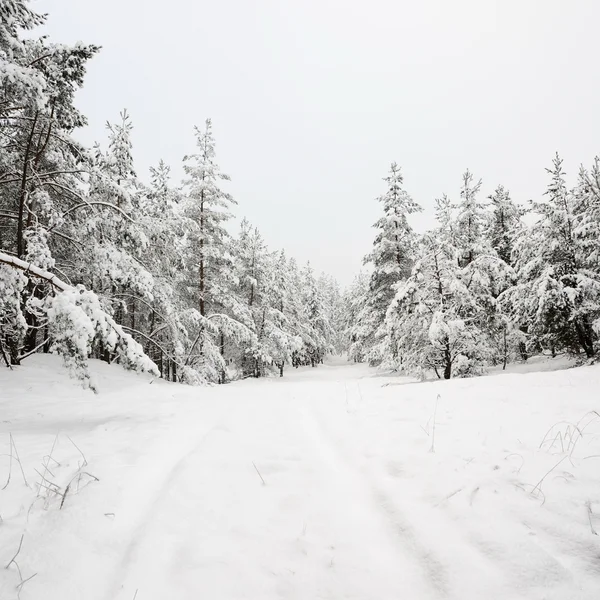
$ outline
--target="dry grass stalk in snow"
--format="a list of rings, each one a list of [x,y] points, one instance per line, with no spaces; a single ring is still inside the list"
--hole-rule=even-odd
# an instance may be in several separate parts
[[[6,483],[3,487],[2,490],[6,489],[9,484],[11,479],[12,469],[12,464],[14,459],[18,463],[21,471],[23,480],[26,486],[29,487],[29,485],[25,476],[24,469],[17,450],[12,433],[9,434],[10,451],[10,455],[3,455],[5,456],[9,456],[10,461],[9,464],[9,470],[8,477]]]

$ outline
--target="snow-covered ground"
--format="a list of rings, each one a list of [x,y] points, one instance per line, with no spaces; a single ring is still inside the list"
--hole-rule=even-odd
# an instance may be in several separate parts
[[[544,599],[600,599],[600,495],[600,417],[591,411],[600,410],[600,367],[488,376],[477,379],[421,383],[377,374],[366,367],[340,363],[286,372],[284,379],[253,380],[212,388],[190,388],[134,375],[101,363],[93,364],[101,391],[97,397],[67,379],[56,357],[35,356],[13,372],[0,368],[0,487],[10,480],[0,494],[0,599],[16,599],[18,582],[36,574],[20,588],[21,600],[284,599]],[[29,488],[15,459],[10,467],[12,435]],[[37,491],[42,477],[57,492]],[[4,569],[18,549],[22,545],[14,563]],[[553,364],[538,363],[540,371]]]

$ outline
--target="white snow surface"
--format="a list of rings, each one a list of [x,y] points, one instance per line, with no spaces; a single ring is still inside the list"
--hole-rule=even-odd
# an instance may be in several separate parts
[[[10,474],[11,434],[30,488],[25,485],[18,463],[13,460],[10,481],[0,494],[0,599],[17,599],[20,577],[14,563],[5,569],[24,537],[17,561],[23,580],[36,574],[20,588],[21,600],[312,599],[598,600],[600,592],[600,500],[600,417],[589,411],[600,410],[600,366],[548,371],[553,361],[532,364],[541,372],[503,374],[473,379],[423,383],[379,374],[363,365],[334,364],[287,371],[285,377],[246,381],[212,388],[192,388],[138,375],[96,361],[91,364],[101,393],[96,395],[68,379],[57,357],[37,355],[13,371],[0,368],[0,488]],[[58,493],[37,492],[41,474],[62,491],[72,481],[63,503]]]

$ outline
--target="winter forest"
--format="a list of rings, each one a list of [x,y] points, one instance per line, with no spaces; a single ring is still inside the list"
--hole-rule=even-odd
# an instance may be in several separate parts
[[[105,0],[101,3],[61,0],[42,13],[51,0],[0,0],[0,600],[395,600],[598,600],[600,596],[600,405],[600,157],[594,157],[599,122],[593,25],[600,19],[599,2],[481,2],[477,0],[331,0],[226,2]]]
[[[348,353],[350,359],[429,379],[481,375],[488,367],[526,360],[533,354],[569,352],[586,359],[594,358],[600,327],[600,159],[568,178],[558,154],[548,166],[547,188],[530,204],[517,203],[501,183],[487,199],[480,193],[481,183],[468,169],[457,181],[457,190],[436,200],[436,228],[419,235],[411,228],[411,215],[421,210],[399,165],[392,163],[383,183],[372,251],[364,258],[365,269],[344,294],[334,279],[266,245],[257,227],[243,219],[238,231],[232,231],[231,219],[244,213],[243,199],[234,199],[227,191],[229,176],[218,164],[218,145],[210,118],[190,133],[190,151],[183,159],[184,180],[172,181],[169,165],[161,162],[147,174],[137,172],[132,156],[131,131],[135,120],[125,110],[108,125],[108,144],[83,147],[73,136],[87,121],[74,105],[74,94],[85,82],[86,66],[100,49],[93,45],[65,46],[31,34],[44,20],[21,1],[3,0],[0,4],[0,48],[2,87],[0,110],[0,358],[7,366],[18,365],[34,353],[60,353],[73,376],[92,388],[87,362],[90,356],[134,370],[153,372],[168,380],[189,383],[223,383],[243,377],[278,373],[296,365],[319,365],[327,354]]]
[[[299,266],[294,259],[267,247],[258,229],[243,219],[236,235],[226,228],[238,204],[226,191],[228,176],[218,167],[215,139],[210,119],[190,134],[190,154],[184,157],[185,181],[171,182],[169,166],[162,162],[150,171],[147,183],[135,172],[130,137],[132,122],[125,110],[116,123],[108,123],[108,147],[83,148],[71,135],[87,121],[73,104],[74,93],[83,83],[87,63],[99,49],[94,46],[65,47],[45,39],[24,39],[23,34],[43,20],[18,0],[0,4],[2,57],[0,243],[1,278],[0,344],[4,362],[16,365],[36,351],[60,353],[73,374],[89,385],[87,362],[89,356],[122,364],[125,368],[158,373],[169,380],[188,383],[223,382],[243,376],[264,374],[267,368],[283,373],[285,365],[317,365],[328,351],[341,351],[342,301],[336,281],[325,275],[316,275],[310,265]]]

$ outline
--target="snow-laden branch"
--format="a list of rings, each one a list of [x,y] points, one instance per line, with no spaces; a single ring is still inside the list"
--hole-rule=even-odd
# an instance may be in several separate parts
[[[64,282],[52,273],[4,252],[0,252],[0,263],[22,272],[27,276],[47,281],[59,291],[52,299],[47,310],[49,331],[55,351],[61,355],[68,369],[87,386],[96,391],[88,369],[87,360],[96,344],[101,344],[103,348],[115,353],[124,367],[132,370],[159,373],[156,365],[144,354],[142,346],[130,335],[107,313],[103,310],[96,294],[80,285],[75,287]]]
[[[123,216],[132,223],[136,222],[120,208],[117,206],[108,202],[98,201],[90,201],[88,202],[83,202],[67,210],[62,216],[63,218],[70,213],[78,209],[86,206],[90,207],[96,205],[105,206],[115,210]]]
[[[30,273],[50,283],[61,291],[66,291],[74,288],[72,286],[64,282],[53,274],[32,264],[0,251],[0,263],[8,265],[27,274]]]

